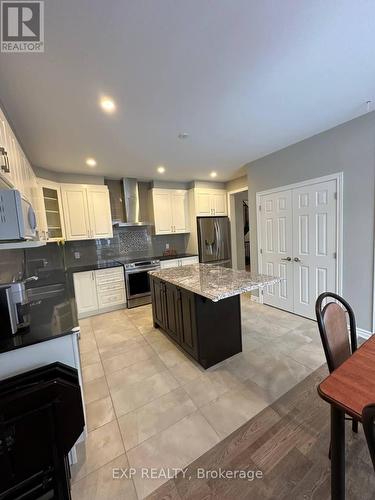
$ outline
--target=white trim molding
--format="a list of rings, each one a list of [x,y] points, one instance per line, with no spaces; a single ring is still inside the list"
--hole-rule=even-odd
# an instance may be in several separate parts
[[[358,336],[367,340],[368,339],[373,335],[370,331],[359,328],[356,328],[357,336]]]
[[[231,245],[231,249],[232,267],[237,269],[237,244],[236,240],[235,221],[235,210],[232,210],[232,201],[234,209],[234,195],[238,193],[244,192],[248,192],[248,186],[237,189],[238,190],[227,191],[227,197],[228,217],[230,221],[231,229],[230,233]]]
[[[261,273],[261,262],[262,256],[260,252],[261,242],[260,213],[258,209],[261,201],[262,196],[293,189],[328,181],[335,180],[336,182],[337,194],[336,217],[337,222],[336,233],[337,251],[336,268],[336,293],[342,296],[343,280],[343,172],[337,172],[339,173],[332,174],[295,183],[262,191],[256,193],[257,232],[257,245],[258,267],[258,272]],[[263,304],[263,297],[261,293],[258,300]],[[366,330],[360,330],[364,332]]]

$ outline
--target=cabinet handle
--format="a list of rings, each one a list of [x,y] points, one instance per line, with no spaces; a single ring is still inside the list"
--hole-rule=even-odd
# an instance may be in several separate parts
[[[6,173],[10,173],[10,169],[9,158],[7,153],[5,150],[5,156],[7,168]]]
[[[1,170],[5,173],[10,173],[9,160],[7,155],[7,151],[2,147],[0,147],[0,155],[4,157],[4,163],[5,164],[1,165]]]

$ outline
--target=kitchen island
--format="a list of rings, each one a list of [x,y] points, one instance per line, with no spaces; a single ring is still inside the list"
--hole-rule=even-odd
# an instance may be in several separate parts
[[[240,294],[262,288],[262,287],[280,282],[280,278],[263,275],[257,275],[242,271],[237,271],[219,266],[207,264],[195,264],[195,265],[150,272],[153,319],[155,328],[161,327],[171,340],[178,345],[190,356],[206,369],[242,351]]]

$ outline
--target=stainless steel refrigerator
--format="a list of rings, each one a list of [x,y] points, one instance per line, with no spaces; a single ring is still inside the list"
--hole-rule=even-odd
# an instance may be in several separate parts
[[[231,259],[230,226],[228,217],[198,217],[197,220],[198,238],[199,258],[200,262],[221,265],[227,267],[231,267]]]

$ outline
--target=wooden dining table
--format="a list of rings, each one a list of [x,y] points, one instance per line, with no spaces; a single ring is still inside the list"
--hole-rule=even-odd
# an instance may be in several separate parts
[[[331,405],[331,500],[345,500],[345,413],[361,423],[363,407],[371,403],[375,403],[375,335],[369,339],[323,381],[318,385],[318,392],[321,398]]]

